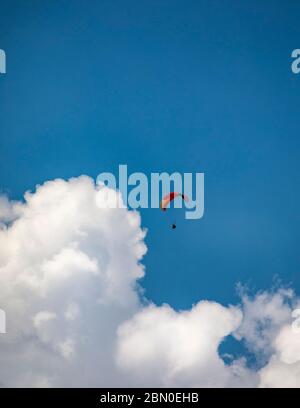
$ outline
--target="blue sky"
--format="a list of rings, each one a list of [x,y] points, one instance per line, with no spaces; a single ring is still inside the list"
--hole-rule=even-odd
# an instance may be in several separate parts
[[[291,73],[291,51],[299,46],[299,30],[300,5],[296,2],[268,1],[184,1],[73,1],[19,1],[1,2],[0,31],[0,47],[7,53],[7,74],[0,77],[0,120],[1,126],[0,149],[0,189],[14,199],[20,198],[24,192],[49,179],[87,174],[93,177],[104,171],[117,172],[118,164],[127,164],[130,172],[139,171],[147,173],[164,171],[205,172],[205,216],[202,220],[181,222],[177,231],[170,231],[158,210],[142,210],[142,223],[148,230],[147,239],[148,253],[145,258],[146,276],[142,281],[146,296],[158,304],[166,302],[178,309],[189,307],[199,299],[213,299],[225,304],[237,302],[236,283],[241,282],[256,290],[270,288],[276,276],[300,292],[299,263],[300,200],[299,185],[299,160],[300,148],[298,124],[300,100],[300,77]]]

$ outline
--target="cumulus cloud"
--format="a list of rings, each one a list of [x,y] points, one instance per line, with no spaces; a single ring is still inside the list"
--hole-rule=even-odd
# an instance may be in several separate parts
[[[130,321],[124,323],[118,330],[118,353],[117,357],[119,366],[129,371],[140,385],[149,383],[154,386],[210,387],[219,386],[217,387],[255,385],[255,377],[246,369],[244,360],[235,361],[231,364],[226,366],[218,352],[218,348],[223,339],[239,327],[242,319],[242,313],[238,308],[232,307],[226,308],[215,302],[201,301],[189,311],[176,312],[167,305],[160,307],[151,305],[137,313]]]
[[[262,353],[266,356],[272,352],[272,341],[282,326],[282,325],[291,320],[291,310],[294,294],[292,290],[279,288],[276,292],[266,292],[258,293],[253,299],[241,290],[244,316],[242,323],[236,333],[236,337],[240,339],[244,338],[249,349],[256,353]]]
[[[1,222],[0,226],[4,228],[5,222],[9,222],[13,220],[17,217],[19,212],[22,207],[22,204],[17,202],[10,202],[6,196],[1,194],[0,199],[0,222]]]
[[[259,293],[253,299],[243,294],[243,311],[244,317],[241,325],[234,335],[239,339],[244,339],[247,347],[256,356],[256,360],[262,367],[257,371],[260,378],[259,387],[300,387],[300,333],[297,329],[298,321],[294,319],[295,315],[294,313],[299,307],[299,300],[291,289],[281,289],[275,291]]]
[[[151,305],[141,310],[131,319],[120,326],[118,332],[118,349],[117,360],[120,367],[134,376],[137,384],[150,384],[154,386],[237,387],[300,387],[300,332],[294,328],[296,321],[292,321],[292,310],[299,305],[292,290],[279,289],[275,291],[258,293],[254,298],[242,293],[242,305],[225,307],[214,302],[202,301],[188,311],[176,312],[167,305],[160,307]],[[218,348],[228,334],[245,343],[245,357],[233,359],[230,363],[225,364]],[[249,368],[247,362],[249,355],[255,355],[256,365]]]
[[[281,289],[257,294],[253,298],[242,292],[240,305],[224,306],[212,301],[200,301],[187,311],[176,311],[170,305],[157,306],[143,299],[137,282],[145,274],[141,261],[146,251],[140,215],[125,208],[118,193],[105,187],[98,189],[91,178],[83,176],[66,181],[59,179],[38,186],[35,192],[26,192],[23,202],[12,202],[4,197],[0,198],[0,307],[7,312],[7,334],[0,336],[0,383],[6,386],[38,387],[65,386],[155,386],[232,387],[239,386],[258,387],[300,386],[300,332],[293,329],[292,310],[300,305],[292,290]],[[226,363],[219,350],[221,344],[227,336],[233,336],[245,345],[245,356],[232,358]],[[255,356],[257,364],[250,366],[247,361],[250,354]],[[111,200],[116,200],[121,204],[118,209],[111,209]]]
[[[91,178],[80,177],[68,180],[55,180],[38,187],[35,193],[26,192],[24,203],[11,203],[3,198],[2,222],[0,230],[0,308],[5,310],[7,317],[7,334],[0,337],[0,381],[6,386],[89,386],[108,385],[120,381],[112,360],[115,332],[119,324],[134,313],[140,307],[136,280],[144,275],[144,267],[139,263],[146,251],[144,240],[145,233],[140,229],[140,215],[124,208],[115,210],[98,207],[97,202],[99,197],[105,190],[98,191]]]

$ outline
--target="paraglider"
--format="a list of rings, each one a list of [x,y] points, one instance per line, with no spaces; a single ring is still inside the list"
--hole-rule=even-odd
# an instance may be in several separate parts
[[[178,192],[172,192],[168,194],[161,200],[160,204],[160,208],[162,211],[166,211],[169,205],[175,198],[179,197],[183,199],[183,200],[187,202],[188,201],[188,197],[185,195]],[[176,225],[174,222],[172,225],[172,229],[176,229]]]

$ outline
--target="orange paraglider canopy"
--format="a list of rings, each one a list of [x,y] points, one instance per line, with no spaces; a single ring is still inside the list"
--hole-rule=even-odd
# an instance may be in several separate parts
[[[162,211],[166,211],[167,207],[168,206],[170,202],[172,202],[175,198],[180,197],[185,201],[188,201],[188,197],[186,195],[176,192],[172,192],[168,194],[161,200],[160,207]]]

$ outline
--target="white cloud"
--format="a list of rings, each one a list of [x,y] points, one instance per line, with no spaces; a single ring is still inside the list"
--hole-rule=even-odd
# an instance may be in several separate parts
[[[151,386],[186,386],[201,387],[251,385],[255,385],[255,378],[245,367],[243,361],[236,361],[230,365],[225,365],[218,352],[218,347],[224,338],[238,328],[242,319],[242,313],[238,308],[232,307],[226,308],[214,302],[201,301],[189,311],[176,312],[167,305],[160,307],[151,305],[143,309],[127,322],[123,323],[118,331],[118,351],[117,358],[120,367],[127,370],[136,378],[136,382],[140,385],[147,384]]]
[[[281,326],[272,342],[273,352],[267,364],[260,370],[260,387],[289,387],[300,388],[300,332],[293,329],[293,324],[289,321],[288,323]]]
[[[281,361],[288,364],[292,364],[296,362],[300,361],[300,338],[299,333],[294,332],[291,325],[284,325],[281,329],[274,342],[274,346]]]
[[[286,364],[279,359],[276,355],[273,355],[267,365],[261,369],[260,374],[260,387],[271,388],[300,388],[300,363],[290,364]]]
[[[18,215],[22,208],[22,204],[18,202],[12,202],[8,200],[8,198],[4,195],[0,195],[0,228],[5,228],[5,223],[10,222],[16,219]]]
[[[292,329],[292,311],[297,303],[292,290],[278,289],[277,291],[259,293],[252,298],[243,293],[241,307],[225,307],[213,302],[201,301],[189,311],[176,312],[167,305],[160,307],[151,305],[138,312],[135,317],[121,325],[118,331],[118,347],[117,360],[120,367],[130,373],[139,385],[147,384],[153,386],[235,387],[239,386],[250,387],[300,387],[300,333]],[[247,368],[245,358],[235,359],[229,364],[225,364],[218,350],[223,339],[230,334],[245,342],[248,351],[256,356],[257,365],[264,363],[262,368]]]
[[[241,325],[235,334],[239,339],[244,339],[249,349],[255,354],[259,363],[261,359],[265,364],[258,372],[260,379],[259,387],[300,387],[300,333],[293,330],[293,311],[299,303],[299,301],[290,289],[279,289],[275,292],[264,292],[258,294],[252,299],[243,294],[243,309],[244,317]]]
[[[241,325],[234,335],[239,339],[244,338],[249,348],[256,353],[262,353],[266,355],[270,354],[273,350],[273,346],[272,342],[282,325],[291,320],[291,303],[294,297],[293,291],[289,289],[283,289],[281,288],[276,291],[258,293],[254,298],[249,297],[247,294],[242,292],[242,306],[244,317]]]
[[[139,307],[139,299],[136,288],[137,279],[144,275],[143,266],[139,263],[146,251],[143,232],[140,227],[140,214],[124,209],[113,210],[98,208],[96,201],[98,192],[92,180],[86,176],[67,180],[55,180],[38,187],[35,193],[26,193],[24,204],[5,202],[5,210],[0,231],[0,307],[5,310],[7,317],[7,335],[0,335],[0,382],[7,386],[23,386],[47,384],[54,386],[89,386],[108,385],[113,382],[120,383],[119,375],[113,364],[113,341],[117,327],[126,318],[130,317]],[[14,221],[6,225],[8,218]]]
[[[159,306],[141,303],[137,282],[144,274],[144,268],[140,262],[146,251],[144,240],[145,232],[141,230],[139,214],[124,208],[112,209],[105,205],[105,198],[122,200],[116,192],[97,189],[89,177],[82,176],[65,181],[60,179],[45,183],[34,192],[25,194],[25,203],[11,202],[4,197],[0,197],[0,307],[7,312],[7,334],[0,336],[0,383],[6,386],[38,387],[51,386],[214,386],[221,387],[244,386],[300,386],[300,334],[292,330],[292,311],[297,305],[297,299],[291,290],[280,289],[276,291],[260,293],[252,298],[242,293],[242,305],[226,307],[212,301],[200,301],[188,311],[176,311],[168,305]],[[243,358],[231,358],[230,363],[226,363],[218,350],[222,341],[230,334],[245,343],[248,350]],[[254,354],[262,368],[247,368],[247,352]]]

